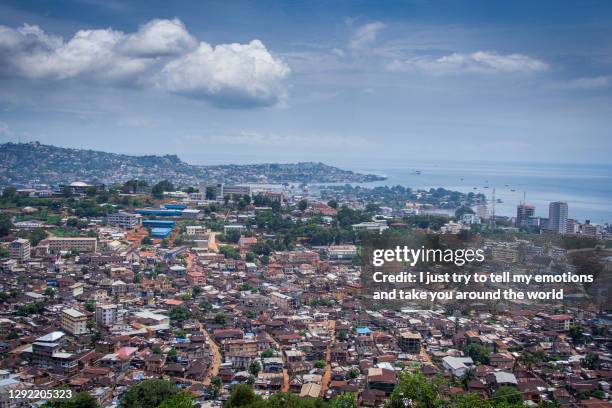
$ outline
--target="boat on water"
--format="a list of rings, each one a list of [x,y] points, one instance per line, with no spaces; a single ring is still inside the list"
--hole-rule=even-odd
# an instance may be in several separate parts
[[[421,175],[421,171],[419,170],[415,170],[415,174],[417,175]]]
[[[512,192],[513,192],[517,191],[514,189],[509,190]]]

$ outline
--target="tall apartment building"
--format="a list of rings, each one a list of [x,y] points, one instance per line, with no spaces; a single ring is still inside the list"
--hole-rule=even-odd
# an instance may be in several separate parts
[[[75,249],[81,252],[96,252],[97,248],[97,238],[83,237],[54,237],[46,240],[50,250],[53,251],[67,251]]]
[[[96,307],[95,316],[97,324],[104,326],[112,326],[117,320],[117,305],[111,304],[106,304],[102,305],[97,305]]]
[[[134,229],[140,225],[142,216],[139,214],[135,214],[124,212],[118,212],[113,214],[109,214],[107,217],[107,221],[109,225],[116,226],[126,229]]]
[[[75,373],[78,368],[78,358],[73,354],[62,351],[63,345],[65,341],[65,334],[60,331],[55,331],[38,338],[35,341],[32,345],[32,362],[34,366],[56,372],[69,375]]]
[[[566,202],[562,202],[551,202],[549,205],[549,213],[548,230],[561,234],[565,234],[567,229],[568,209],[568,205]]]
[[[10,258],[18,260],[23,262],[29,260],[31,256],[31,249],[29,240],[20,238],[19,238],[9,243],[9,250]]]
[[[62,328],[66,331],[76,336],[87,333],[88,332],[86,324],[87,323],[87,319],[86,315],[74,309],[70,308],[61,311],[60,317]]]
[[[528,226],[530,218],[535,216],[535,208],[533,205],[522,203],[517,206],[516,225],[518,227],[524,227]]]
[[[419,354],[421,349],[421,345],[422,337],[420,333],[416,332],[403,331],[399,334],[398,341],[398,345],[402,351],[412,354]]]

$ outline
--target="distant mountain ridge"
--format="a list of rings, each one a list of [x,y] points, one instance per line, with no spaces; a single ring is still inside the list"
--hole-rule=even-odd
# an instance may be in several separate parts
[[[30,143],[7,143],[0,145],[0,185],[18,184],[23,185],[48,184],[53,186],[78,180],[91,182],[95,181],[107,184],[122,183],[131,179],[142,179],[152,183],[167,179],[178,185],[196,185],[200,183],[218,182],[233,183],[335,183],[366,182],[384,180],[384,177],[357,173],[320,163],[310,162],[287,164],[270,163],[242,165],[194,165],[183,162],[177,155],[155,155],[135,156],[90,150],[66,148],[32,142]]]

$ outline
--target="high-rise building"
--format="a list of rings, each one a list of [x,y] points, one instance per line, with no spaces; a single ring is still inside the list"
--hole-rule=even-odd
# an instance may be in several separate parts
[[[516,225],[518,227],[524,227],[528,226],[530,217],[534,217],[535,213],[535,208],[533,205],[522,203],[517,206]]]
[[[21,261],[29,261],[31,254],[31,250],[30,241],[22,238],[18,238],[10,243],[9,246],[10,258],[15,259]]]
[[[107,326],[112,326],[117,320],[117,305],[111,304],[104,304],[102,305],[97,305],[95,313],[96,318],[96,322],[100,325]]]
[[[486,204],[480,204],[482,205],[478,205],[476,213],[477,217],[478,217],[482,220],[487,220],[489,217],[489,212],[488,208]]]
[[[88,331],[86,324],[87,322],[87,316],[84,314],[72,308],[68,308],[61,311],[60,317],[62,328],[66,331],[76,336],[87,333]]]
[[[562,202],[551,202],[549,206],[549,215],[548,230],[558,233],[562,234],[566,233],[567,226],[568,212],[568,205],[566,202]]]

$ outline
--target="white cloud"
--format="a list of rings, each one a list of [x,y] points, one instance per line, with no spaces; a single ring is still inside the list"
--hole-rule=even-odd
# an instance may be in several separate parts
[[[178,19],[168,20],[155,19],[141,26],[139,30],[135,33],[128,35],[120,48],[123,52],[133,56],[152,57],[168,55],[168,56],[179,55],[192,50],[197,46],[197,40],[189,34],[182,22]]]
[[[354,50],[362,49],[367,47],[374,43],[378,35],[379,31],[385,28],[387,26],[383,23],[378,21],[374,21],[360,26],[355,30],[349,43],[349,47]]]
[[[574,79],[561,84],[557,87],[566,89],[589,90],[594,90],[605,89],[612,86],[612,76],[599,76],[597,77],[586,77]]]
[[[157,19],[144,24],[136,32],[127,34],[113,29],[80,30],[66,41],[60,37],[49,35],[37,26],[28,25],[15,29],[0,25],[0,75],[52,81],[84,79],[88,81],[127,85],[153,87],[166,91],[196,96],[224,106],[271,106],[283,99],[286,94],[285,80],[291,71],[283,61],[274,57],[258,39],[246,44],[221,44],[214,47],[204,42],[199,43],[186,29],[181,20],[161,20]]]
[[[272,105],[284,98],[285,92],[281,80],[288,76],[290,71],[288,66],[274,58],[260,40],[254,40],[247,44],[226,44],[213,47],[206,43],[201,42],[197,49],[167,64],[156,77],[156,82],[159,87],[173,92],[186,94],[194,97],[213,98],[217,104],[233,106],[242,102],[246,104],[257,103]]]
[[[416,71],[429,74],[436,75],[473,74],[533,73],[542,72],[548,70],[549,66],[546,62],[521,54],[511,54],[501,55],[494,52],[484,51],[479,51],[469,54],[455,53],[440,57],[425,56],[423,57],[417,57],[401,60],[396,59],[388,64],[387,68],[392,71]]]

